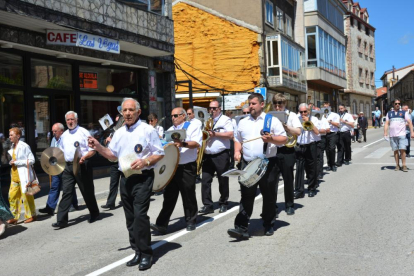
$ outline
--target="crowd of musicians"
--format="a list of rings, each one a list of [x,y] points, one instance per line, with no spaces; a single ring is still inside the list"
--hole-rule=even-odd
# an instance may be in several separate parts
[[[57,205],[57,221],[51,225],[58,229],[68,227],[68,213],[74,198],[73,193],[77,183],[90,213],[89,224],[101,218],[95,195],[92,169],[87,160],[97,152],[112,162],[130,154],[135,156],[130,168],[141,172],[127,177],[117,161],[111,168],[111,191],[104,208],[113,209],[119,185],[130,243],[136,254],[126,265],[133,266],[138,265],[140,271],[152,267],[151,229],[161,235],[168,233],[168,225],[180,194],[181,195],[187,232],[195,230],[198,216],[215,212],[212,194],[212,180],[217,175],[220,195],[218,199],[220,213],[227,212],[229,195],[229,178],[222,175],[236,164],[242,170],[256,159],[265,160],[266,171],[252,186],[240,185],[241,196],[239,210],[234,222],[234,228],[227,230],[230,236],[237,239],[249,239],[248,228],[258,187],[263,197],[262,217],[265,236],[274,235],[275,221],[278,215],[277,202],[279,179],[283,177],[285,210],[289,216],[295,213],[294,200],[305,196],[306,178],[308,196],[313,197],[317,194],[319,181],[323,176],[325,151],[327,158],[327,171],[335,172],[341,165],[348,165],[351,159],[351,133],[354,127],[354,120],[343,105],[339,105],[339,114],[331,111],[328,103],[323,104],[327,112],[313,116],[312,107],[305,103],[299,104],[298,113],[286,111],[286,99],[283,94],[276,94],[272,100],[274,111],[282,111],[289,115],[284,123],[276,117],[265,113],[265,101],[261,94],[254,93],[248,96],[248,107],[243,109],[244,117],[237,121],[223,114],[220,102],[214,100],[209,103],[208,112],[210,116],[209,127],[195,118],[193,109],[174,108],[171,113],[173,125],[166,131],[185,130],[186,140],[172,140],[180,153],[178,166],[172,179],[163,192],[163,204],[158,216],[152,222],[147,215],[153,193],[154,167],[165,155],[162,139],[164,130],[157,125],[158,119],[154,113],[148,117],[148,124],[140,118],[141,112],[140,105],[135,99],[125,98],[121,106],[123,125],[107,139],[107,146],[102,145],[84,128],[78,125],[78,115],[72,111],[67,112],[65,119],[68,128],[65,132],[62,124],[54,125],[55,146],[63,150],[66,167],[57,180],[60,186],[57,190],[63,191],[58,207],[56,194],[42,211],[52,215]],[[22,168],[28,168],[34,161],[33,155],[27,151],[26,143],[20,142],[22,147],[11,150],[14,162]],[[201,203],[196,200],[196,178],[201,172]],[[74,171],[75,151],[80,151],[80,170]],[[30,206],[31,197],[24,200],[27,207],[26,212],[35,212],[34,206]],[[23,177],[28,171],[16,172],[13,181],[20,182],[19,175]],[[17,143],[19,130],[11,130]],[[16,156],[21,156],[26,161],[18,163]],[[16,223],[18,218],[14,216],[9,223]],[[202,164],[196,162],[202,153]]]

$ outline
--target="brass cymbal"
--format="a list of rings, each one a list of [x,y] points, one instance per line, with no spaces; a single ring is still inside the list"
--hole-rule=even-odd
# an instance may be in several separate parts
[[[42,152],[40,160],[41,165],[43,170],[48,174],[53,176],[58,175],[64,171],[66,163],[64,158],[64,154],[62,150],[56,147],[49,147]]]
[[[80,168],[80,166],[79,162],[81,157],[82,157],[81,152],[79,148],[77,148],[75,152],[74,158],[73,161],[73,172],[75,176],[76,176]]]

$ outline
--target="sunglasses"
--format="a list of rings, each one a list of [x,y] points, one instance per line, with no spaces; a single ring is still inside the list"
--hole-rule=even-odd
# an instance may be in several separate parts
[[[394,103],[394,105],[400,105],[400,103]]]
[[[250,112],[243,112],[243,114],[250,114]]]
[[[219,107],[210,107],[207,109],[216,111],[218,108]]]
[[[176,118],[181,115],[183,114],[172,114],[171,116],[175,118]]]
[[[299,111],[300,114],[307,113],[309,111]]]
[[[274,101],[273,104],[275,105],[278,104],[276,105],[281,105],[285,103],[282,101]]]

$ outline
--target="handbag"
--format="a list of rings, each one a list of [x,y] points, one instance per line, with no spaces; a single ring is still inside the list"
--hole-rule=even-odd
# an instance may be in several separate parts
[[[40,192],[41,188],[36,174],[34,169],[33,166],[29,166],[29,162],[27,159],[27,166],[28,176],[28,180],[29,180],[26,186],[27,189],[25,194],[33,196],[39,192]],[[32,170],[33,174],[33,178],[30,182],[30,170]]]

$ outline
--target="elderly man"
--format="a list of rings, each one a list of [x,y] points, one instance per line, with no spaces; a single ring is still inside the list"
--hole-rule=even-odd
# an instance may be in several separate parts
[[[68,129],[62,135],[58,147],[63,151],[66,165],[62,175],[62,190],[63,192],[61,202],[60,200],[57,216],[57,222],[52,224],[53,227],[58,228],[65,228],[68,224],[68,214],[71,204],[76,183],[77,183],[90,214],[89,223],[95,222],[99,217],[99,211],[95,195],[92,167],[88,163],[88,159],[92,157],[96,152],[88,147],[88,139],[89,133],[85,128],[78,126],[78,117],[77,113],[73,111],[66,112],[65,118]],[[80,151],[81,157],[79,163],[79,169],[76,174],[74,173],[73,164],[76,151]]]
[[[163,206],[156,220],[155,224],[151,223],[151,228],[161,234],[166,234],[168,225],[178,199],[179,194],[181,193],[186,224],[187,224],[187,231],[195,230],[197,214],[197,202],[195,188],[196,175],[197,165],[196,161],[197,157],[197,148],[199,148],[202,142],[202,133],[199,127],[191,122],[186,122],[186,113],[184,109],[179,107],[172,110],[171,117],[172,115],[173,126],[167,131],[182,129],[186,130],[186,137],[185,141],[175,140],[174,143],[180,150],[180,155],[179,164],[175,174],[169,185],[165,188],[163,196],[164,196]]]
[[[359,130],[358,142],[361,142],[363,136],[364,142],[368,141],[366,139],[366,132],[368,128],[368,122],[366,117],[365,117],[363,112],[362,111],[359,113],[358,122],[358,132]]]
[[[51,215],[53,215],[58,202],[62,181],[62,177],[63,171],[61,174],[57,175],[51,177],[52,181],[46,205],[46,207],[38,210],[41,213],[45,213]],[[61,137],[64,131],[64,127],[62,123],[57,123],[52,126],[53,140],[52,138],[51,147],[58,147],[61,141]],[[79,208],[75,190],[74,188],[73,193],[72,206],[70,210],[74,210]]]
[[[125,126],[117,130],[114,135],[108,148],[103,147],[95,138],[89,136],[89,145],[107,159],[112,160],[126,158],[126,157],[134,159],[130,165],[131,170],[140,170],[141,174],[133,174],[127,178],[122,172],[121,179],[120,192],[125,214],[130,243],[132,248],[135,252],[135,256],[127,264],[127,266],[134,266],[139,264],[139,270],[145,270],[151,268],[152,264],[153,252],[151,246],[150,225],[149,218],[147,214],[149,208],[154,176],[154,165],[163,158],[164,152],[161,142],[155,129],[151,126],[141,121],[139,118],[141,111],[139,103],[135,99],[129,98],[124,98],[122,105],[122,111],[125,121]],[[125,171],[125,168],[118,167],[120,171]]]

